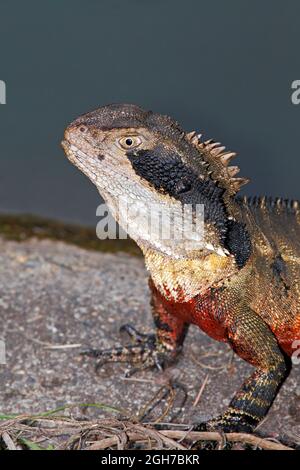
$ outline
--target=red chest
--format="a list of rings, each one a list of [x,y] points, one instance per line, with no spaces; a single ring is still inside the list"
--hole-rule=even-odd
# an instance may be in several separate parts
[[[204,295],[199,295],[185,302],[183,296],[179,296],[180,301],[176,301],[164,299],[163,301],[169,313],[179,318],[188,323],[191,323],[196,325],[207,334],[214,339],[220,341],[227,341],[226,313],[222,307],[219,297],[218,292],[212,290]]]
[[[300,315],[296,320],[285,329],[279,328],[271,328],[276,337],[279,344],[281,348],[287,355],[291,356],[295,353],[296,357],[299,357],[300,335]]]

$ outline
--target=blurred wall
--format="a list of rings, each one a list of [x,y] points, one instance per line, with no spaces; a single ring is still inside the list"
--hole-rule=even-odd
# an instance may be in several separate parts
[[[93,224],[99,197],[96,190],[87,179],[66,160],[60,145],[64,127],[79,114],[110,102],[132,102],[152,110],[172,115],[188,130],[198,130],[238,152],[241,175],[250,177],[252,182],[244,191],[250,194],[256,193],[300,198],[299,176],[300,172],[299,135],[300,105],[291,104],[292,82],[300,78],[299,38],[300,34],[300,3],[296,1],[198,0],[44,0],[8,1],[0,0],[0,79],[6,82],[6,105],[0,105],[0,212],[28,212],[71,221]]]

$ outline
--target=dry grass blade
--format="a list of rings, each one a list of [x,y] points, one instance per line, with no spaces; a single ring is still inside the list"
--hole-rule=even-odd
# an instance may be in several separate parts
[[[199,402],[204,390],[208,380],[209,376],[209,374],[207,374],[200,388],[195,400],[193,404],[193,407],[196,407]]]
[[[177,392],[179,391],[183,392],[184,395],[179,408],[180,410],[184,405],[187,398],[187,394],[185,388],[181,384],[174,382],[170,381],[161,387],[155,394],[142,408],[138,413],[137,420],[144,423],[146,417],[148,417],[155,409],[157,407],[165,401],[166,403],[165,408],[158,417],[157,417],[152,421],[156,424],[163,420],[166,416],[170,414],[177,396]],[[172,419],[181,412],[180,411],[175,414],[173,413]]]
[[[129,442],[134,443],[142,443],[146,441],[154,442],[154,448],[158,450],[163,449],[169,449],[186,450],[187,448],[175,440],[154,429],[140,425],[133,425],[131,431],[126,432],[126,435]],[[110,448],[118,445],[120,436],[116,435],[109,438],[103,439],[99,441],[95,442],[88,447],[88,450],[102,450]]]
[[[44,448],[67,449],[81,449],[92,450],[117,449],[175,449],[184,450],[188,449],[196,442],[214,441],[221,447],[224,443],[224,436],[217,432],[197,432],[184,430],[156,429],[152,425],[139,423],[127,419],[122,420],[115,418],[96,419],[88,421],[78,420],[68,416],[64,419],[60,416],[35,417],[24,415],[1,423],[1,439],[7,449],[15,450],[21,447],[25,448],[30,444],[32,448],[39,448],[42,444]],[[292,450],[291,448],[277,441],[248,434],[236,433],[225,434],[226,442],[236,442],[256,448],[268,450]]]
[[[239,442],[254,445],[266,450],[293,450],[292,448],[282,444],[266,438],[261,438],[252,434],[236,433],[226,433],[225,435],[227,442]],[[184,435],[186,440],[195,441],[205,441],[209,440],[223,443],[223,434],[216,432],[191,432],[187,434],[184,431],[162,430],[161,433],[171,438],[176,439],[181,439]]]
[[[1,435],[2,440],[3,440],[8,450],[17,450],[17,448],[14,442],[10,436],[5,430]]]
[[[226,368],[228,366],[226,365],[217,366],[213,366],[206,364],[205,364],[197,359],[194,355],[191,355],[191,358],[195,364],[199,365],[200,367],[204,369],[211,370],[215,371],[220,370],[220,371]],[[204,355],[201,357],[207,357],[210,355],[206,354],[208,355]]]
[[[146,433],[149,437],[153,438],[158,440],[162,445],[165,444],[165,448],[178,449],[184,450],[187,448],[182,445],[174,440],[173,438],[166,435],[160,431],[157,431],[151,428],[143,426],[144,425],[134,425],[134,430]]]

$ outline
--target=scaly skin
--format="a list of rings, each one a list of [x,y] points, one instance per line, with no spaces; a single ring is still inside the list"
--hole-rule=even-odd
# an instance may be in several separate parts
[[[238,355],[255,367],[255,371],[244,383],[222,415],[198,426],[202,429],[251,432],[265,416],[290,369],[290,357],[294,350],[294,341],[300,339],[300,213],[298,203],[276,200],[239,198],[236,193],[247,180],[235,177],[239,168],[228,165],[234,155],[212,141],[203,142],[194,132],[187,134],[170,118],[143,111],[134,105],[110,105],[79,117],[66,130],[63,146],[70,161],[88,176],[97,187],[121,226],[128,222],[130,236],[139,244],[144,254],[146,266],[150,273],[150,288],[152,296],[152,310],[156,331],[155,335],[141,335],[129,325],[125,328],[134,342],[127,347],[103,351],[88,351],[90,355],[111,361],[131,362],[143,368],[154,366],[160,368],[175,358],[182,347],[189,323],[195,324],[215,340],[228,342]],[[170,238],[157,240],[148,235],[142,214],[131,217],[117,212],[118,198],[124,196],[150,204],[157,204],[170,207],[178,214],[186,204],[192,204],[195,223],[195,204],[204,204],[204,234],[201,244],[194,242],[187,246]],[[174,232],[180,232],[180,226],[174,221]]]

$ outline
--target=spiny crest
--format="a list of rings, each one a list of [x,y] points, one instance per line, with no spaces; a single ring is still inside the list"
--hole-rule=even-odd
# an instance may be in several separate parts
[[[239,191],[241,187],[249,182],[249,179],[245,178],[236,177],[240,170],[238,166],[229,166],[229,164],[236,155],[236,153],[224,150],[226,149],[218,142],[214,142],[213,140],[201,141],[201,134],[198,134],[194,131],[186,134],[187,140],[193,144],[200,152],[207,166],[208,174],[218,183],[227,190],[229,194],[234,195]]]
[[[241,199],[243,203],[255,208],[266,209],[278,210],[282,210],[290,212],[300,212],[300,202],[296,200],[290,199],[284,199],[280,197],[272,198],[274,197],[260,196],[245,196]]]

